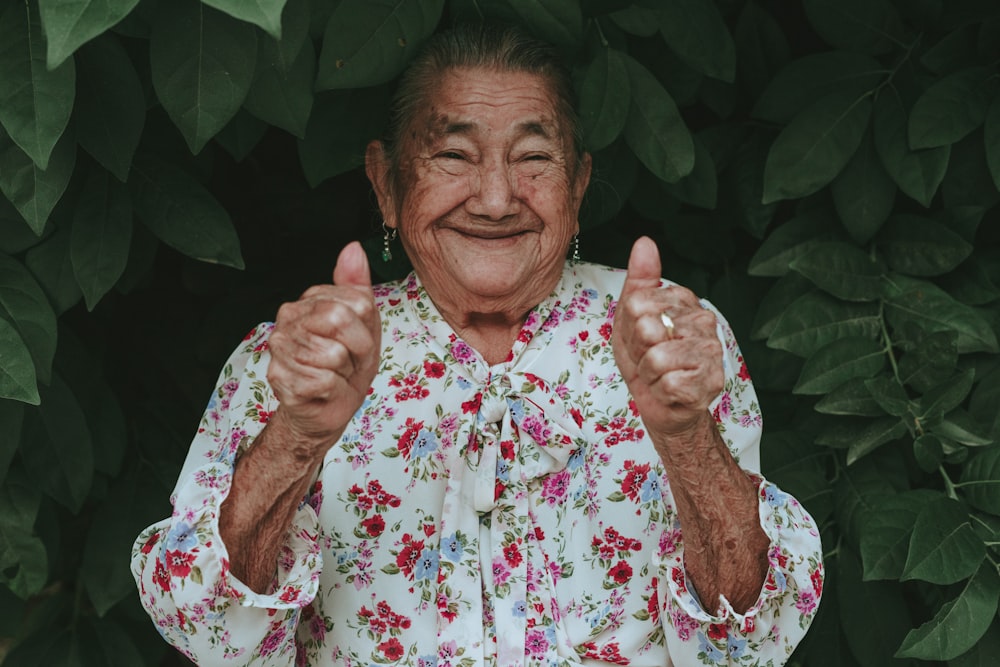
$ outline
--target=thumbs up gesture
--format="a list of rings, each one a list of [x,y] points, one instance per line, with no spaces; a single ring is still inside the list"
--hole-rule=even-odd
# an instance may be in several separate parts
[[[279,310],[269,344],[271,356],[267,377],[280,404],[272,420],[280,422],[292,435],[296,446],[311,449],[316,456],[321,456],[334,443],[362,403],[378,368],[381,332],[381,325],[372,290],[367,259],[359,243],[354,242],[342,249],[333,273],[333,284],[312,286],[295,302],[283,304]]]
[[[716,319],[712,312],[704,308],[692,292],[680,286],[661,287],[661,265],[658,247],[649,237],[642,237],[633,244],[625,282],[615,310],[612,344],[616,363],[631,393],[645,425],[658,448],[697,427],[708,415],[708,407],[723,388],[724,381],[721,344],[716,334]]]

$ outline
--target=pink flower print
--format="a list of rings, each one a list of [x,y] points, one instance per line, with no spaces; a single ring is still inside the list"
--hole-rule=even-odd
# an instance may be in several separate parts
[[[524,418],[520,426],[522,430],[529,434],[536,442],[543,445],[547,443],[552,434],[551,428],[536,416],[532,415]]]
[[[544,478],[542,489],[542,496],[549,506],[554,506],[564,501],[566,497],[570,479],[569,470],[563,470],[549,475]]]
[[[688,615],[676,605],[671,605],[670,612],[671,623],[679,639],[683,641],[688,641],[698,629],[698,625],[697,621]]]
[[[277,625],[272,627],[271,631],[265,638],[261,645],[260,653],[261,657],[270,655],[280,646],[286,635],[286,628],[282,625]]]
[[[475,351],[462,340],[456,340],[451,347],[452,356],[458,361],[462,363],[469,363],[475,359]]]
[[[812,590],[804,590],[801,593],[795,603],[795,607],[804,615],[809,615],[816,609],[816,599]]]
[[[548,643],[542,630],[533,629],[526,633],[525,642],[525,650],[527,654],[533,658],[539,659],[544,658],[546,652],[548,648]]]
[[[493,560],[492,566],[494,582],[497,585],[503,585],[509,578],[511,573],[507,566],[505,559],[501,556]]]

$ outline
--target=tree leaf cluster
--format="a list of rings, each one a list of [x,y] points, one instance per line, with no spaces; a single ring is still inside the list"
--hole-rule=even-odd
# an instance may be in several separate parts
[[[143,526],[168,514],[168,496],[220,364],[242,334],[311,284],[327,281],[339,248],[362,237],[378,279],[406,273],[406,260],[380,261],[379,219],[360,167],[366,144],[383,132],[395,78],[429,36],[460,20],[513,22],[557,47],[572,69],[584,142],[595,163],[581,218],[581,249],[585,259],[624,267],[633,238],[646,233],[660,244],[666,275],[714,301],[734,326],[765,415],[764,472],[806,504],[822,530],[828,578],[819,616],[792,662],[800,665],[993,664],[1000,644],[1000,140],[1000,5],[991,0],[233,0],[0,0],[0,610],[0,665],[181,665],[139,611],[127,559],[132,540]]]

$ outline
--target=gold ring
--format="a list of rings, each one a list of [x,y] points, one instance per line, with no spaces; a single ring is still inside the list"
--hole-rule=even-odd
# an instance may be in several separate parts
[[[672,319],[668,313],[665,311],[660,313],[660,319],[667,332],[667,337],[670,339],[674,338],[675,332],[675,325]]]

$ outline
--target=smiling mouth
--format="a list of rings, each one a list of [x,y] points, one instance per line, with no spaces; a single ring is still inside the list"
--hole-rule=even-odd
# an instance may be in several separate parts
[[[479,230],[457,229],[451,229],[456,233],[462,236],[473,239],[490,241],[514,239],[529,234],[528,230],[513,231],[501,230]]]

